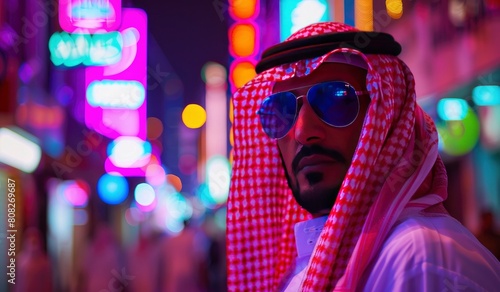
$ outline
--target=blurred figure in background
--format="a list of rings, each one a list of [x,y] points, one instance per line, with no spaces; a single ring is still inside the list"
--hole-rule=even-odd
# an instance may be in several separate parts
[[[207,241],[206,237],[203,233],[191,226],[190,222],[187,219],[184,223],[184,228],[179,234],[172,237],[165,238],[162,243],[161,250],[161,267],[160,271],[161,283],[161,291],[166,292],[194,292],[207,291],[207,278],[206,257]]]
[[[480,242],[487,248],[491,251],[496,258],[500,260],[500,234],[495,231],[494,224],[494,217],[492,212],[488,211],[484,211],[481,215],[480,222],[481,226],[480,232],[477,237]]]
[[[25,232],[22,250],[18,256],[18,272],[16,281],[16,285],[13,286],[15,292],[29,292],[33,291],[42,292],[49,292],[53,291],[52,266],[48,257],[42,246],[42,237],[41,233],[38,229],[31,227],[26,230]]]
[[[76,291],[94,292],[107,291],[126,291],[125,289],[134,278],[125,268],[120,247],[111,228],[105,223],[99,223],[93,236],[83,255],[82,264],[80,275],[79,284]]]
[[[129,274],[134,276],[133,281],[130,281],[130,285],[128,291],[133,292],[151,292],[160,291],[159,286],[160,282],[159,273],[160,262],[159,251],[160,235],[157,234],[146,225],[141,225],[137,243],[131,249],[128,254],[128,268],[127,270]]]
[[[225,245],[225,230],[217,225],[214,214],[208,213],[203,222],[202,228],[207,236],[208,241],[207,262],[207,285],[208,291],[213,291],[222,292],[227,291],[226,278],[226,265],[225,258],[226,260]]]

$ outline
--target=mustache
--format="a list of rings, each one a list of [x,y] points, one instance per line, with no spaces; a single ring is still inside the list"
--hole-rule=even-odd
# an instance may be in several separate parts
[[[346,163],[347,159],[339,152],[335,150],[322,147],[318,145],[314,145],[310,146],[303,146],[292,161],[292,170],[295,174],[297,172],[297,168],[300,161],[302,159],[309,156],[314,155],[323,155],[331,158],[342,163]]]

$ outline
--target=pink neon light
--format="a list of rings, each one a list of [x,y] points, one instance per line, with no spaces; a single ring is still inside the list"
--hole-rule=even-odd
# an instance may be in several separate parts
[[[94,33],[100,30],[111,31],[115,30],[120,26],[122,15],[122,5],[121,0],[59,0],[59,22],[62,29],[72,34],[76,30],[82,29],[89,33]]]
[[[157,205],[158,199],[155,197],[152,203],[148,205],[142,205],[137,202],[137,208],[141,211],[145,213],[153,211],[156,207]]]
[[[123,20],[119,31],[122,35],[124,43],[122,54],[122,59],[116,64],[108,66],[95,66],[86,68],[85,73],[86,89],[91,82],[98,80],[117,81],[129,81],[134,80],[140,82],[145,90],[147,88],[147,15],[143,10],[132,8],[123,8]],[[85,104],[85,122],[88,127],[110,138],[116,138],[120,136],[136,136],[146,141],[147,117],[146,108],[147,110],[146,99],[140,107],[135,110],[107,109],[99,107],[92,107],[86,99]]]
[[[108,174],[109,173],[117,172],[126,177],[145,177],[146,174],[145,167],[136,167],[124,168],[118,167],[111,162],[111,161],[108,157],[105,161],[105,166],[104,164],[105,170]]]
[[[89,187],[85,182],[78,180],[76,181],[66,181],[60,184],[61,189],[67,201],[73,205],[73,206],[80,207],[87,205],[88,199],[88,191]]]
[[[147,166],[146,171],[146,182],[153,186],[159,186],[165,183],[166,181],[166,175],[165,171],[161,165],[155,164],[151,164]]]
[[[140,131],[140,116],[138,110],[125,110],[107,109],[102,111],[102,123],[98,124],[102,131],[107,131],[110,136],[118,135],[119,136],[138,136]]]

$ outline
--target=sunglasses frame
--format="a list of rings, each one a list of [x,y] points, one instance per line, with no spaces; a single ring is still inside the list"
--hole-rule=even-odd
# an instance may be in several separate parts
[[[336,83],[341,83],[353,89],[356,96],[357,101],[358,105],[356,115],[351,122],[345,125],[341,126],[332,125],[319,116],[317,112],[312,108],[315,115],[323,122],[331,127],[342,128],[346,127],[352,124],[357,118],[359,114],[360,106],[359,96],[362,95],[369,94],[369,91],[358,91],[349,83],[345,81],[337,80],[332,80],[318,83],[311,85],[303,86],[291,89],[291,90],[276,92],[266,97],[263,101],[268,98],[274,95],[284,93],[288,93],[292,94],[295,98],[295,109],[294,118],[289,130],[285,134],[280,137],[274,138],[269,136],[265,130],[264,131],[269,138],[277,140],[283,138],[288,134],[295,124],[300,110],[299,104],[299,100],[304,97],[307,99],[309,104],[310,104],[308,97],[311,89],[315,87],[323,84]],[[262,127],[264,129],[262,122],[262,102],[259,108],[256,113],[260,116],[259,120]],[[295,93],[291,92],[302,89],[305,88],[309,88],[306,93],[298,96]]]

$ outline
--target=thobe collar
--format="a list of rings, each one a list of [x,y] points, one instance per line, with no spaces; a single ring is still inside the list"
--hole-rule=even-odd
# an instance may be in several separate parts
[[[301,258],[305,256],[309,257],[313,252],[314,248],[323,228],[328,216],[324,216],[297,223],[294,229],[296,246],[297,250],[297,257]]]

